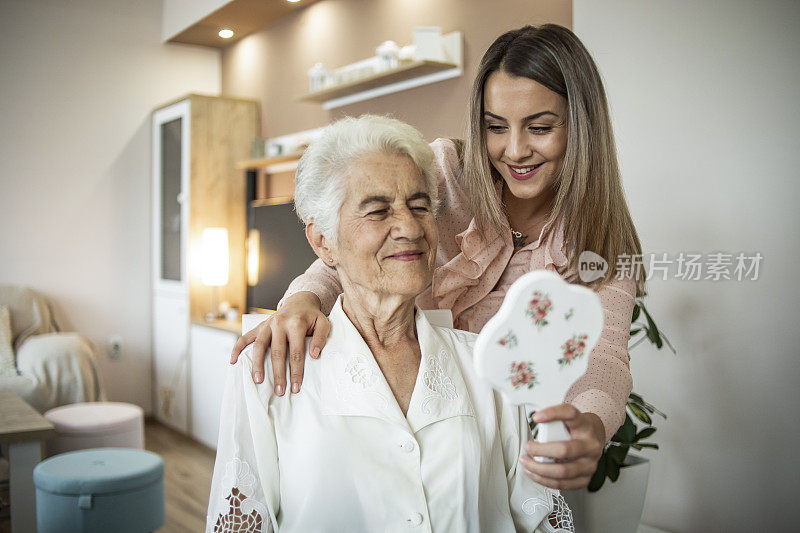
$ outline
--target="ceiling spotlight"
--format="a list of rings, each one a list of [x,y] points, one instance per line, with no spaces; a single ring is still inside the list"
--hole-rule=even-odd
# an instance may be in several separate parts
[[[219,37],[224,38],[222,39],[227,39],[231,38],[234,34],[233,30],[227,29],[223,29],[218,32]]]
[[[288,2],[293,3],[299,2],[301,0],[287,0]]]

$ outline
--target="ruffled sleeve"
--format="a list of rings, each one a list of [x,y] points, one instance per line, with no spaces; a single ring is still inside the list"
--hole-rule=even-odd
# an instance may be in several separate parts
[[[513,245],[509,231],[499,235],[491,229],[486,239],[481,238],[473,218],[466,230],[455,237],[461,252],[434,272],[432,287],[432,294],[439,309],[451,309],[455,320],[466,309],[474,305],[484,298],[494,287],[513,253]]]
[[[532,253],[530,270],[544,269],[558,273],[565,281],[573,282],[577,279],[577,275],[569,272],[568,267],[569,260],[566,254],[566,247],[564,237],[563,226],[559,225],[551,230],[548,227],[543,230],[539,240],[541,253],[537,254]],[[542,266],[537,265],[540,261]]]

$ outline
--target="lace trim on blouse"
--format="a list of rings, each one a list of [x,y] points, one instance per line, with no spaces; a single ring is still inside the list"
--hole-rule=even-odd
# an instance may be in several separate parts
[[[370,396],[379,404],[380,408],[385,408],[389,403],[389,399],[377,389],[380,379],[379,370],[376,364],[372,361],[372,357],[361,354],[354,354],[346,363],[343,374],[339,376],[336,387],[336,393],[339,398],[346,403],[363,402],[365,396]],[[333,357],[332,353],[329,357]]]
[[[427,414],[431,413],[430,403],[437,400],[442,401],[452,401],[458,398],[458,393],[454,384],[450,376],[444,371],[444,365],[450,357],[443,349],[438,355],[432,354],[427,357],[427,364],[428,368],[424,371],[423,378],[423,383],[430,392],[423,401],[422,406],[422,411]]]
[[[575,533],[571,508],[567,505],[566,501],[559,491],[550,489],[546,489],[548,497],[532,497],[525,500],[522,505],[522,511],[531,516],[535,515],[542,509],[551,511],[541,523],[542,529],[548,533]]]
[[[223,479],[223,494],[228,494],[222,497],[224,501],[217,503],[217,507],[225,510],[216,514],[216,520],[213,527],[213,533],[267,533],[271,531],[269,513],[265,504],[254,498],[256,491],[257,479],[248,463],[238,458],[233,458],[226,465],[226,473]]]

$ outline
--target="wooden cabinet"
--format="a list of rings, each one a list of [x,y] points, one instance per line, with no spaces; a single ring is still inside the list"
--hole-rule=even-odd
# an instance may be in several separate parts
[[[201,283],[197,254],[203,228],[222,227],[228,230],[230,261],[228,285],[218,288],[218,298],[244,310],[246,295],[245,257],[246,220],[246,185],[244,176],[234,166],[249,155],[252,141],[258,134],[258,110],[256,101],[196,95],[189,96],[155,110],[152,117],[153,231],[153,376],[156,417],[164,423],[183,432],[189,432],[191,428],[189,393],[189,324],[192,319],[201,319],[211,307],[211,289]]]

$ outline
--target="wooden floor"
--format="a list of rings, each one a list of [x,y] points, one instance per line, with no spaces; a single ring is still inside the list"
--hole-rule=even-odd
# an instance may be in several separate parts
[[[187,532],[196,533],[204,531],[206,511],[210,491],[215,452],[209,448],[155,421],[147,420],[145,428],[145,448],[160,455],[165,463],[166,524],[157,531],[161,533],[180,533]]]

